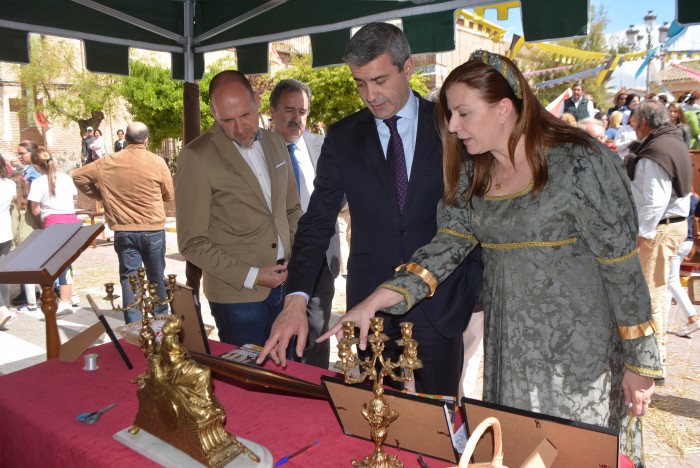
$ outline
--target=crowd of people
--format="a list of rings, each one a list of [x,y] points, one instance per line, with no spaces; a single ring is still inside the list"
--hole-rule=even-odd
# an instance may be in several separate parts
[[[681,334],[690,335],[700,327],[695,310],[679,281],[680,263],[692,247],[696,197],[692,192],[692,166],[687,149],[698,147],[697,90],[669,103],[663,98],[618,91],[608,112],[600,111],[577,82],[556,116],[543,108],[517,66],[504,56],[480,50],[451,72],[432,101],[422,98],[409,87],[414,65],[407,39],[399,27],[371,22],[351,37],[344,55],[365,108],[330,126],[325,137],[305,131],[313,90],[297,80],[282,80],[272,92],[270,106],[274,130],[260,129],[259,98],[244,75],[231,69],[217,74],[208,85],[213,126],[181,150],[174,181],[163,159],[147,151],[148,127],[132,121],[108,153],[100,131],[87,127],[83,144],[83,167],[69,175],[58,173],[50,153],[30,142],[22,142],[11,168],[22,168],[21,183],[0,172],[0,217],[45,225],[77,222],[72,201],[78,190],[103,204],[107,223],[114,232],[124,304],[130,303],[128,276],[143,265],[162,298],[165,261],[164,202],[175,199],[179,251],[190,264],[188,282],[198,292],[200,276],[222,342],[263,345],[259,363],[268,355],[280,366],[293,359],[324,368],[329,366],[329,336],[342,333],[342,322],[329,329],[334,280],[341,271],[337,216],[346,203],[352,215],[353,236],[347,263],[347,313],[341,320],[357,323],[361,349],[366,348],[370,318],[379,313],[385,320],[385,332],[392,340],[400,337],[400,322],[411,321],[423,368],[417,371],[414,390],[424,393],[471,396],[463,381],[471,379],[483,338],[484,401],[620,430],[622,450],[638,464],[642,459],[639,417],[646,414],[655,386],[665,384],[665,344],[671,291],[688,318]],[[71,268],[59,279],[60,307],[71,307]],[[0,326],[13,321],[4,287],[0,289]],[[0,229],[0,256],[21,238],[5,228]],[[387,342],[386,358],[396,359],[399,349]],[[138,310],[126,310],[125,321],[141,320]]]

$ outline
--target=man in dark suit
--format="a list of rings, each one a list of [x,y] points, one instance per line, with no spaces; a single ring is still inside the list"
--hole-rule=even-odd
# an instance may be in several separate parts
[[[270,94],[270,111],[275,131],[285,139],[297,178],[302,211],[307,211],[317,165],[324,139],[321,135],[305,132],[307,119],[310,110],[311,92],[306,84],[292,79],[280,80]],[[334,279],[339,273],[340,242],[337,231],[330,242],[324,261],[320,263],[311,296],[308,300],[307,313],[309,328],[307,343],[300,362],[327,369],[329,365],[330,351],[329,340],[319,343],[314,342],[317,338],[328,331],[334,292]]]
[[[431,240],[436,232],[436,210],[443,193],[441,142],[433,121],[434,104],[423,99],[411,91],[409,84],[414,68],[407,39],[399,28],[385,23],[372,23],[365,26],[350,40],[344,55],[366,108],[331,126],[325,140],[314,183],[315,188],[307,211],[300,221],[293,246],[288,279],[288,292],[283,311],[276,321],[262,355],[269,353],[275,362],[285,364],[284,353],[291,336],[297,334],[303,344],[307,331],[304,297],[294,292],[309,293],[313,288],[315,273],[334,230],[335,222],[344,194],[349,204],[353,226],[353,235],[348,263],[347,302],[349,309],[359,303],[392,274],[394,269],[408,261],[415,250]],[[416,373],[416,390],[420,392],[456,395],[461,368],[462,333],[466,327],[481,285],[482,269],[478,252],[471,255],[440,287],[432,298],[424,300],[400,318],[385,316],[385,330],[392,340],[399,337],[398,321],[414,322],[414,337],[419,343],[418,351],[424,367]],[[301,355],[302,345],[298,342],[296,352]]]

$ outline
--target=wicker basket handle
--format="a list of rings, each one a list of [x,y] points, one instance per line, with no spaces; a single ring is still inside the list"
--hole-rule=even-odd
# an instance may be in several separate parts
[[[466,468],[470,466],[469,461],[473,454],[477,444],[483,434],[489,427],[493,427],[494,439],[494,454],[490,465],[487,463],[477,465],[482,466],[503,467],[502,435],[500,423],[498,419],[494,417],[488,417],[481,422],[475,429],[469,438],[460,461],[459,468]]]

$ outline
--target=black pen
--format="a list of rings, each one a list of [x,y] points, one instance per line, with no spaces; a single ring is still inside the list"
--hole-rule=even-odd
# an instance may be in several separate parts
[[[295,456],[307,450],[320,443],[320,440],[316,440],[296,451],[291,454],[284,457],[277,462],[274,466],[276,467],[281,465],[285,463],[290,459]]]
[[[421,453],[419,453],[418,456],[418,461],[421,468],[429,468],[429,465],[425,462]]]

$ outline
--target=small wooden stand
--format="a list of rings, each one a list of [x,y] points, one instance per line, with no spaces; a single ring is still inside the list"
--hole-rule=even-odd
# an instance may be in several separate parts
[[[102,224],[86,226],[77,223],[73,224],[53,225],[41,230],[35,230],[22,244],[0,260],[0,283],[9,284],[40,284],[42,289],[42,310],[46,320],[46,343],[48,359],[58,358],[60,353],[60,341],[56,316],[57,308],[57,299],[53,289],[54,282],[66,268],[78,258],[81,254],[104,229]]]

